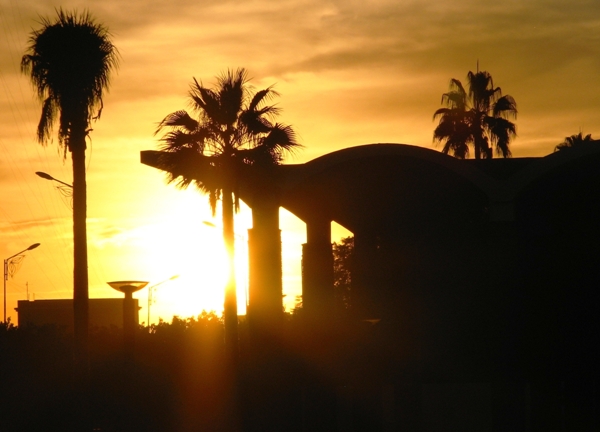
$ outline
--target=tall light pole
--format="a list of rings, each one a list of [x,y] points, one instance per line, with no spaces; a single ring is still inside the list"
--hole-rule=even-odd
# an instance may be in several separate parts
[[[171,280],[173,280],[179,277],[179,275],[175,275],[167,279],[157,283],[153,285],[148,288],[148,295],[147,324],[149,328],[150,326],[150,314],[151,304],[153,303],[154,299],[153,295],[156,288],[157,287],[162,284]]]
[[[8,258],[4,259],[4,317],[4,321],[6,324],[6,303],[7,305],[6,296],[7,280],[9,275],[13,276],[19,268],[17,266],[25,256],[24,253],[30,250],[37,248],[41,243],[35,243],[27,248],[13,255]]]

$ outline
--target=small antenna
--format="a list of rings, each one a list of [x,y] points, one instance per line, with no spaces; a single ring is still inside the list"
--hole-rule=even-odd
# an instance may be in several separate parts
[[[477,59],[477,73],[479,73],[479,59]]]

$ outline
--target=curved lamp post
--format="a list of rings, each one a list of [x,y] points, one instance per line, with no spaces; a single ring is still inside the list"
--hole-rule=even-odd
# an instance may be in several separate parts
[[[171,277],[155,284],[149,287],[148,288],[148,297],[147,324],[149,329],[150,327],[150,314],[151,304],[153,304],[155,300],[154,297],[154,292],[158,286],[162,284],[171,280],[177,279],[180,275],[175,275]]]
[[[67,187],[72,189],[73,186],[67,183],[55,178],[48,174],[44,172],[35,172],[35,174],[44,179],[54,181],[59,183]]]
[[[6,322],[6,296],[7,280],[9,275],[12,276],[16,273],[18,267],[14,266],[11,268],[11,264],[18,264],[24,257],[24,253],[30,250],[37,248],[41,243],[35,243],[27,248],[13,255],[8,258],[4,259],[4,322]]]
[[[61,180],[57,179],[50,175],[44,172],[38,172],[40,171],[34,173],[44,179],[58,183],[55,187],[61,194],[65,198],[69,200],[68,206],[72,209],[73,187],[72,185],[65,182]]]

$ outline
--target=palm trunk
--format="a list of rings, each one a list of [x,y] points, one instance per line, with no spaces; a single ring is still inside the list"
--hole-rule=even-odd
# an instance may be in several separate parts
[[[85,161],[85,127],[80,134],[73,133],[70,138],[75,145],[71,146],[73,171],[73,215],[74,275],[73,303],[74,319],[74,381],[77,407],[74,420],[77,430],[86,431],[91,430],[89,395],[90,378],[89,371],[88,327],[89,323],[88,298],[87,240],[86,223],[86,184]]]
[[[225,289],[224,312],[225,342],[228,359],[236,364],[238,356],[238,328],[237,305],[234,253],[234,213],[232,191],[228,188],[223,188],[222,211],[223,235],[228,258],[229,270],[227,284]]]
[[[88,301],[89,297],[88,288],[87,238],[86,221],[86,184],[85,161],[85,140],[83,136],[81,145],[74,145],[72,151],[73,173],[73,233],[74,255],[74,289],[73,294],[74,304],[74,327],[75,345],[74,349],[75,371],[82,379],[87,380],[89,363],[88,356],[88,330],[89,322]]]

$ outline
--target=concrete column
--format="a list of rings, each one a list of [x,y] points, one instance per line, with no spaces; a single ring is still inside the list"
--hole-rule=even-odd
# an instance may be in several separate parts
[[[123,301],[123,324],[124,346],[124,350],[128,358],[131,359],[134,351],[135,337],[135,332],[138,322],[136,319],[136,303],[132,296],[132,292],[126,292]]]
[[[302,266],[303,309],[305,314],[312,319],[319,319],[332,315],[334,300],[333,277],[333,261],[331,241],[331,224],[330,220],[320,219],[322,220],[307,221],[307,243],[303,245]]]
[[[252,209],[253,221],[253,228],[248,230],[249,272],[249,304],[247,313],[251,327],[260,327],[266,330],[278,327],[283,317],[281,237],[279,226],[279,207],[275,200],[265,200],[253,203]]]

